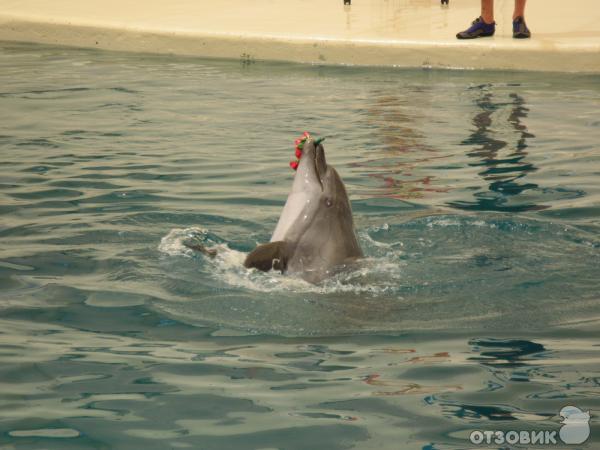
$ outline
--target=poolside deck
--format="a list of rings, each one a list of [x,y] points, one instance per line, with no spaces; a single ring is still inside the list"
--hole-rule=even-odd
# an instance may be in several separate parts
[[[497,33],[495,37],[470,41],[460,41],[455,38],[456,32],[467,27],[479,11],[479,0],[450,0],[450,7],[442,7],[439,0],[352,0],[352,6],[344,6],[343,0],[224,0],[201,1],[195,0],[52,0],[0,0],[0,40],[32,42],[114,50],[214,57],[240,58],[248,60],[274,60],[329,64],[482,69],[506,69],[600,73],[600,7],[596,0],[579,0],[573,3],[559,0],[530,1],[527,12],[527,21],[534,37],[529,40],[514,40],[511,36],[512,0],[496,0]]]

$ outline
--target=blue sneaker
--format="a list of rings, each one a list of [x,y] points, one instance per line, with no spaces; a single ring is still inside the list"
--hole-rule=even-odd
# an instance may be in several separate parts
[[[513,38],[522,39],[531,37],[531,33],[527,26],[523,17],[519,16],[513,20]]]
[[[485,22],[482,17],[479,17],[473,21],[471,27],[464,31],[457,33],[456,37],[459,39],[472,39],[482,37],[486,37],[493,36],[495,32],[495,22],[489,24]]]

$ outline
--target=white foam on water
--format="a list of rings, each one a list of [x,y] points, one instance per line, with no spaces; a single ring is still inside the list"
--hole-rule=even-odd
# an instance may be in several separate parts
[[[162,238],[158,248],[159,251],[170,256],[186,256],[191,257],[195,252],[184,245],[184,241],[199,235],[205,234],[208,231],[196,227],[184,228],[186,229],[176,228],[171,230],[167,235]]]
[[[387,248],[385,249],[391,248],[396,245],[398,245],[398,243],[386,243],[374,240],[369,234],[368,232],[362,232],[364,233],[360,233],[360,237],[367,241],[368,243],[380,248]]]
[[[258,292],[270,293],[274,292],[317,293],[324,294],[333,293],[379,294],[393,290],[401,274],[402,265],[398,261],[398,256],[403,252],[393,249],[397,244],[388,244],[376,241],[366,233],[361,233],[361,238],[367,241],[367,245],[385,249],[384,256],[366,258],[354,267],[340,271],[319,285],[311,284],[294,275],[284,275],[276,271],[264,272],[254,269],[246,269],[243,264],[246,257],[246,253],[232,249],[225,243],[217,243],[211,240],[207,230],[196,227],[173,229],[161,239],[158,249],[161,253],[171,256],[182,256],[188,258],[201,257],[204,265],[203,270],[215,279],[230,286]],[[217,250],[217,255],[213,258],[201,254],[189,248],[183,243],[187,241],[197,241],[209,248]],[[369,278],[373,278],[374,282],[369,282]]]

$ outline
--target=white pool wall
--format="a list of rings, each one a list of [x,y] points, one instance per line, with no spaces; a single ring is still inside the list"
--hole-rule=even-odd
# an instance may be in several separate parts
[[[532,40],[513,40],[511,26],[512,0],[496,0],[497,33],[494,37],[460,42],[455,37],[456,32],[466,28],[479,12],[479,0],[450,0],[450,7],[443,7],[438,0],[353,0],[352,6],[343,6],[343,0],[215,0],[172,0],[168,2],[156,0],[52,0],[0,0],[0,40],[38,43],[123,51],[209,57],[300,62],[305,63],[413,67],[435,67],[469,69],[496,69],[600,73],[600,3],[594,0],[567,2],[556,0],[530,0],[526,17],[533,34]]]

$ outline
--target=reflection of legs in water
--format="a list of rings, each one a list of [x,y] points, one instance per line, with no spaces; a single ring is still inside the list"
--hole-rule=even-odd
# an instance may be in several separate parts
[[[476,115],[473,122],[477,126],[476,134],[482,145],[480,150],[467,154],[474,157],[482,157],[480,165],[486,166],[485,170],[479,173],[485,180],[490,181],[489,190],[509,195],[516,195],[527,189],[537,187],[537,185],[529,184],[519,185],[516,181],[537,168],[523,161],[527,154],[524,150],[527,146],[525,137],[534,137],[526,131],[526,126],[521,123],[521,118],[527,117],[527,108],[523,106],[524,102],[521,97],[511,97],[515,99],[512,103],[511,113],[508,121],[515,130],[519,132],[520,136],[515,152],[508,155],[504,158],[498,156],[498,152],[508,146],[508,142],[492,138],[490,127],[492,122],[491,114],[504,104],[493,103],[492,94],[486,93],[478,102],[478,106],[485,111]]]
[[[513,101],[514,106],[512,112],[508,120],[516,131],[520,133],[520,138],[517,144],[517,152],[527,148],[526,139],[535,137],[535,135],[529,133],[526,126],[521,123],[521,118],[526,118],[528,114],[529,109],[524,106],[524,99],[516,93],[509,94]]]
[[[481,144],[480,148],[468,153],[468,156],[479,157],[483,158],[488,161],[493,161],[499,151],[508,144],[504,141],[493,139],[490,135],[490,127],[492,123],[491,115],[500,106],[492,102],[492,94],[486,93],[483,97],[477,100],[477,106],[483,110],[472,119],[475,126],[475,130],[468,139],[464,141],[463,144]]]
[[[508,201],[510,197],[517,195],[529,189],[537,188],[537,184],[516,182],[537,169],[534,165],[525,161],[527,144],[527,139],[535,137],[527,129],[521,120],[527,117],[528,110],[524,105],[524,99],[517,94],[510,94],[511,103],[497,103],[493,101],[493,93],[486,92],[475,102],[481,111],[475,115],[472,122],[475,128],[472,134],[461,144],[470,146],[477,145],[479,147],[467,153],[469,157],[479,160],[468,165],[484,167],[478,174],[488,183],[488,189],[475,194],[476,202],[453,202],[451,206],[467,209],[506,211],[522,211],[542,208],[532,204],[509,205]],[[518,133],[518,140],[514,151],[505,156],[498,155],[505,149],[509,149],[508,142],[495,138],[492,128],[492,115],[506,106],[511,108],[507,123]]]

